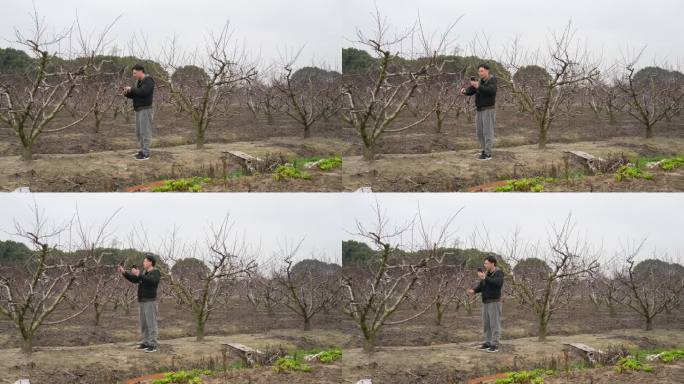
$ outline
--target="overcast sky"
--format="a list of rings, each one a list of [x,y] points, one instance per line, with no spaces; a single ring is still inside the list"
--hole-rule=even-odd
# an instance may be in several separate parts
[[[355,20],[345,24],[344,37],[354,39],[356,27],[366,30],[372,30],[373,22],[369,12],[374,12],[375,4],[393,27],[404,28],[413,25],[419,12],[426,31],[439,31],[463,16],[454,30],[457,44],[465,47],[475,34],[484,32],[490,39],[492,48],[496,50],[516,36],[520,37],[522,45],[528,48],[538,47],[544,44],[550,31],[558,31],[571,20],[577,31],[577,37],[588,44],[589,48],[598,54],[602,52],[607,62],[620,59],[623,53],[641,49],[644,45],[648,46],[640,65],[650,65],[654,60],[674,65],[684,60],[684,24],[680,18],[684,13],[684,2],[680,0],[577,0],[573,1],[559,0],[493,0],[478,2],[459,0],[347,0],[345,20]]]
[[[586,236],[596,248],[602,247],[604,258],[612,257],[624,243],[648,239],[642,257],[648,257],[655,251],[684,263],[684,244],[682,236],[684,202],[681,194],[410,194],[284,194],[280,193],[264,194],[20,194],[0,194],[0,230],[12,232],[14,219],[28,221],[33,199],[53,221],[61,222],[71,217],[77,205],[83,221],[87,223],[99,223],[121,207],[111,226],[112,237],[125,241],[132,228],[143,224],[153,243],[175,226],[179,227],[182,239],[203,241],[206,225],[219,222],[227,212],[237,223],[237,230],[245,232],[248,241],[254,246],[260,245],[260,256],[270,258],[283,244],[305,239],[299,258],[314,257],[340,262],[342,240],[359,238],[353,235],[357,219],[369,225],[373,223],[372,208],[377,201],[393,222],[401,223],[414,217],[419,206],[427,225],[437,227],[462,208],[451,228],[454,237],[466,241],[475,228],[486,226],[494,246],[518,227],[524,239],[530,241],[545,240],[551,224],[560,224],[571,212],[579,233]],[[0,238],[9,239],[5,232],[0,232]]]
[[[34,0],[39,12],[53,29],[63,29],[74,21],[77,9],[81,23],[86,31],[99,30],[121,15],[112,32],[113,44],[124,50],[132,36],[142,33],[147,36],[152,50],[167,38],[177,36],[181,45],[190,50],[203,43],[205,34],[211,31],[218,32],[229,19],[235,31],[235,37],[241,41],[245,41],[254,55],[259,55],[267,62],[280,59],[281,55],[305,47],[298,65],[324,64],[334,69],[341,70],[341,38],[342,22],[338,8],[345,2],[336,0],[301,0],[293,1],[271,0],[233,0],[229,1],[213,0],[159,0],[151,1],[129,0],[105,1],[79,0]],[[28,31],[31,26],[29,14],[32,10],[31,0],[3,0],[0,16],[0,37],[11,40],[14,36],[13,27]],[[5,46],[4,40],[0,45]]]

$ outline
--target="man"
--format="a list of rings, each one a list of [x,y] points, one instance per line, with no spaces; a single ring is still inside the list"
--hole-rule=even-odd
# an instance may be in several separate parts
[[[135,80],[136,80],[135,87],[126,86],[122,88],[124,96],[132,99],[135,113],[136,127],[136,135],[139,147],[139,151],[133,156],[137,160],[148,160],[150,156],[150,148],[152,132],[153,110],[152,106],[155,83],[153,78],[145,73],[144,66],[137,64],[132,67],[132,73]]]
[[[479,81],[471,77],[470,87],[461,89],[461,94],[468,96],[475,95],[475,103],[477,111],[476,116],[476,132],[482,151],[477,158],[484,161],[491,159],[492,149],[494,138],[494,130],[496,119],[495,102],[497,90],[497,82],[496,78],[490,75],[490,67],[483,63],[478,66]]]
[[[496,256],[486,256],[484,263],[484,270],[478,268],[478,277],[480,281],[476,287],[468,289],[468,293],[472,295],[477,293],[481,293],[483,305],[482,313],[485,337],[485,341],[478,349],[493,353],[498,352],[500,344],[501,328],[501,314],[502,310],[501,295],[504,279],[504,273],[496,267],[497,261]]]
[[[132,267],[130,272],[125,271],[122,266],[118,266],[117,271],[125,278],[129,281],[138,285],[137,296],[139,304],[139,318],[141,331],[143,340],[137,348],[137,350],[148,352],[156,352],[158,345],[157,338],[158,334],[157,319],[157,306],[156,301],[158,285],[161,277],[160,271],[155,268],[156,262],[156,256],[147,253],[143,261],[143,273],[136,266]]]

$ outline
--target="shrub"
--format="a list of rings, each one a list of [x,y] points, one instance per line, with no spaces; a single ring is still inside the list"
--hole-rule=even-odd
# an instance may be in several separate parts
[[[338,348],[332,348],[334,349],[327,350],[320,352],[319,359],[321,363],[329,363],[339,359],[342,357],[342,351]]]
[[[660,354],[660,358],[663,362],[668,363],[670,363],[676,360],[683,359],[684,359],[684,349],[675,349],[677,350],[673,350],[665,351]]]
[[[660,168],[664,170],[668,171],[684,166],[684,157],[677,157],[673,158],[663,159],[659,164]]]

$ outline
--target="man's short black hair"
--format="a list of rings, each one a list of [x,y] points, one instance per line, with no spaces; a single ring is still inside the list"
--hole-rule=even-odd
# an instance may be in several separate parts
[[[144,66],[138,63],[132,66],[132,70],[141,71],[144,73],[145,73],[145,71]]]
[[[145,255],[145,259],[149,260],[152,264],[152,266],[155,266],[156,264],[156,258],[153,254],[149,253],[146,253]]]
[[[480,69],[478,68],[483,68],[487,70],[490,70],[490,66],[488,64],[484,63],[480,63],[477,68]]]
[[[486,257],[485,260],[491,262],[489,263],[493,263],[496,267],[497,263],[497,260],[495,256],[494,255],[490,255]]]

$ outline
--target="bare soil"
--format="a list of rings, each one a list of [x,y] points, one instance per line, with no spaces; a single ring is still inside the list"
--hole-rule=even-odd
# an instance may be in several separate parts
[[[301,331],[301,322],[288,311],[280,309],[272,316],[256,311],[246,303],[236,303],[229,309],[215,313],[207,326],[207,336],[203,342],[195,342],[192,316],[172,303],[163,301],[160,305],[160,348],[158,353],[147,354],[133,350],[137,340],[137,311],[134,307],[130,313],[106,311],[98,328],[93,325],[90,313],[61,325],[47,326],[36,336],[34,353],[28,358],[19,352],[19,339],[11,323],[5,320],[0,321],[0,372],[7,373],[0,377],[0,383],[11,383],[20,378],[31,378],[31,383],[112,383],[146,374],[199,367],[216,368],[222,364],[221,343],[237,342],[262,349],[274,348],[297,349],[340,347],[343,351],[343,359],[328,365],[314,364],[312,373],[277,374],[269,367],[227,372],[209,383],[251,382],[256,383],[353,383],[362,378],[372,378],[374,383],[460,383],[472,378],[513,369],[528,369],[551,364],[553,359],[561,361],[563,342],[582,342],[595,347],[604,348],[611,345],[621,345],[631,348],[674,348],[684,346],[684,310],[656,317],[655,331],[641,331],[642,321],[632,313],[621,311],[613,317],[588,305],[571,308],[556,314],[550,325],[550,337],[543,343],[536,341],[535,317],[527,310],[507,301],[504,305],[502,352],[488,355],[474,349],[481,336],[479,307],[469,314],[463,310],[447,312],[442,325],[434,325],[434,313],[429,313],[406,324],[385,327],[379,338],[379,349],[370,359],[362,350],[363,340],[360,333],[349,319],[338,313],[324,314],[314,318],[311,331]]]
[[[477,147],[471,123],[464,118],[448,121],[440,133],[431,120],[409,131],[386,135],[380,144],[378,157],[373,163],[362,159],[363,147],[354,130],[335,119],[314,125],[313,137],[303,140],[300,128],[285,116],[278,116],[271,125],[243,111],[231,118],[217,121],[208,130],[206,147],[202,150],[195,149],[192,126],[187,117],[170,110],[160,109],[155,112],[155,129],[152,159],[139,163],[132,158],[135,146],[132,121],[126,122],[122,116],[106,119],[99,132],[95,133],[92,120],[67,130],[41,136],[35,148],[36,160],[29,162],[20,161],[18,141],[8,127],[0,126],[0,191],[8,191],[27,186],[33,191],[124,191],[133,186],[181,177],[202,176],[220,180],[224,172],[221,157],[223,151],[238,150],[257,156],[278,155],[291,157],[342,155],[344,166],[329,172],[314,171],[312,180],[277,181],[267,174],[217,182],[204,188],[208,191],[353,191],[361,187],[370,187],[375,191],[420,191],[433,192],[466,191],[480,185],[512,178],[535,176],[564,176],[564,151],[581,150],[597,156],[671,156],[684,154],[684,122],[680,119],[662,123],[656,129],[656,138],[643,139],[640,127],[624,115],[613,125],[587,114],[571,119],[557,121],[550,133],[550,143],[545,150],[538,149],[536,143],[537,134],[528,117],[506,109],[499,109],[495,148],[492,161],[482,162],[475,159]],[[617,183],[612,175],[583,177],[549,186],[548,191],[684,191],[684,177],[681,172],[658,172],[653,180]],[[226,173],[238,169],[238,165],[228,163]],[[582,169],[577,166],[569,171],[576,172]]]

